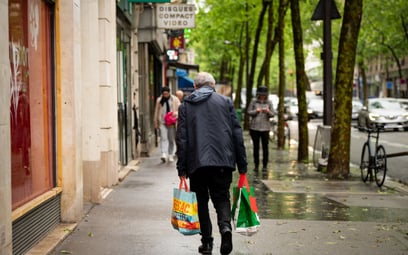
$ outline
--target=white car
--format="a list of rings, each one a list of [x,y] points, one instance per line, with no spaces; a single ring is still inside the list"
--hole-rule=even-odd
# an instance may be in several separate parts
[[[275,94],[269,94],[268,97],[269,100],[271,101],[275,112],[277,111],[279,102],[279,97]]]
[[[298,99],[295,97],[288,97],[286,98],[285,99],[285,108],[286,112],[288,115],[289,119],[292,119],[297,117],[298,113]]]
[[[310,99],[309,99],[307,107],[308,107],[308,110],[309,118],[323,118],[324,112],[324,103],[323,99],[317,98],[312,98]]]
[[[395,99],[401,104],[402,108],[403,108],[408,111],[408,98],[397,98],[399,99]]]
[[[392,98],[369,98],[368,101],[367,107],[363,107],[358,114],[358,118],[357,123],[359,130],[363,130],[365,128],[373,128],[377,125],[381,126],[385,129],[391,129],[398,130],[402,128],[406,131],[408,131],[408,111],[402,108],[400,104],[396,99]]]
[[[363,108],[363,104],[361,102],[358,98],[353,98],[352,103],[352,120],[357,120],[358,118],[359,111]]]

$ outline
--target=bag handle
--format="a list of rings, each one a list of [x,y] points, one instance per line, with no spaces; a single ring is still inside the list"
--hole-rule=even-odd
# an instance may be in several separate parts
[[[250,206],[252,211],[257,213],[258,212],[257,203],[256,205],[256,200],[250,193],[250,189],[246,174],[240,174],[240,176],[238,184],[238,188],[243,188],[243,186],[246,186],[246,189],[249,195],[248,197]]]
[[[181,178],[180,176],[180,181],[179,188],[180,190],[183,189],[184,186],[184,190],[187,192],[189,192],[189,188],[187,184],[186,178],[183,176]]]
[[[243,188],[241,187],[246,186],[247,191],[249,192],[250,190],[249,184],[247,178],[246,174],[240,174],[240,177],[238,183],[238,188]]]

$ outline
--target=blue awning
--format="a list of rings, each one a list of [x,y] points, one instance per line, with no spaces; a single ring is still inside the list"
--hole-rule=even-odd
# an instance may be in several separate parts
[[[194,89],[194,81],[190,78],[187,76],[179,76],[178,79],[178,88],[183,89],[188,89],[186,90]]]

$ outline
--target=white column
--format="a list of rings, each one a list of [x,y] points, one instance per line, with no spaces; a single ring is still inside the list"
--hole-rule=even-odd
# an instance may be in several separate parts
[[[100,190],[100,153],[99,142],[100,138],[99,133],[99,119],[100,115],[99,108],[99,53],[99,40],[98,5],[98,0],[81,0],[81,37],[82,91],[82,132],[83,138],[82,143],[83,155],[84,193],[84,199],[95,203],[99,203],[101,199]]]
[[[80,0],[65,0],[56,2],[60,5],[56,7],[58,11],[56,16],[58,25],[57,30],[60,36],[57,40],[57,55],[61,58],[56,62],[59,63],[57,77],[57,117],[60,121],[57,127],[58,136],[60,140],[57,146],[57,152],[61,176],[58,177],[62,182],[63,191],[62,194],[61,216],[63,222],[74,222],[80,220],[83,214],[83,186],[82,163],[82,127],[81,110],[82,106],[81,79],[81,39]]]
[[[135,106],[138,115],[140,111],[139,92],[139,71],[138,48],[139,48],[138,41],[138,33],[137,35],[138,30],[141,7],[140,5],[133,5],[133,10],[134,16],[133,23],[134,27],[132,31],[131,44],[131,80],[132,102],[132,107]],[[140,139],[139,142],[137,151],[135,141],[136,133],[134,129],[132,131],[132,145],[134,149],[136,160],[139,156],[140,146]],[[132,113],[132,126],[135,121]],[[139,120],[139,132],[140,130],[140,118]]]
[[[8,0],[0,0],[0,34],[4,36],[0,36],[0,206],[1,210],[0,217],[0,254],[12,254],[12,233],[11,210],[11,156],[10,133],[10,74],[9,51],[9,43],[8,36],[9,32],[8,15]]]
[[[100,132],[101,138],[100,142],[101,152],[101,171],[102,169],[101,182],[102,186],[107,187],[114,185],[118,182],[118,173],[119,169],[118,156],[118,133],[117,110],[117,93],[116,46],[116,0],[99,0],[99,48],[100,52],[99,57],[100,79],[99,78],[100,102],[99,108],[100,110]]]

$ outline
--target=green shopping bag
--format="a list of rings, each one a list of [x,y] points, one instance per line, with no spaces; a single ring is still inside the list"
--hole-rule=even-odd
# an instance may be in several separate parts
[[[235,232],[245,235],[251,235],[257,232],[260,225],[260,221],[257,213],[258,209],[256,204],[256,200],[254,195],[254,191],[253,187],[249,187],[249,185],[245,174],[241,174],[239,180],[238,185],[233,188],[233,200],[231,213],[235,228]],[[238,208],[238,213],[236,212]]]

